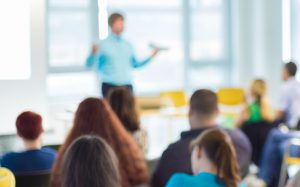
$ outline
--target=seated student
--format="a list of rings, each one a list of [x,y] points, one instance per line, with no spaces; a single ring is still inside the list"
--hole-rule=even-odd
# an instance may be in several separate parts
[[[295,138],[299,137],[299,131],[295,131],[285,132],[278,128],[276,128],[272,130],[269,134],[263,149],[262,158],[258,175],[260,178],[264,180],[268,187],[277,187],[279,182],[281,166],[284,158],[286,143],[292,139]],[[294,149],[293,147],[293,153],[292,151],[293,157],[298,157],[300,156],[299,151],[299,149]]]
[[[211,187],[237,187],[240,179],[239,175],[239,171],[235,151],[231,141],[227,134],[218,129],[210,129],[205,131],[195,140],[191,143],[192,149],[192,153],[191,160],[192,164],[193,176],[182,173],[178,173],[173,175],[167,184],[167,187],[196,187],[200,186]]]
[[[81,102],[75,114],[74,123],[65,141],[59,150],[59,152],[52,172],[51,181],[51,187],[59,187],[61,184],[60,178],[61,174],[60,170],[61,166],[62,158],[70,145],[75,139],[83,135],[97,135],[104,139],[112,148],[115,152],[117,156],[119,164],[119,169],[121,177],[121,181],[122,187],[130,187],[144,184],[148,182],[148,175],[147,166],[142,152],[130,134],[125,129],[106,101],[98,98],[87,98]]]
[[[152,185],[156,187],[164,187],[171,176],[175,173],[179,172],[188,174],[192,174],[192,170],[190,160],[190,152],[188,148],[191,141],[194,139],[205,130],[209,128],[218,128],[217,124],[216,119],[218,115],[218,104],[217,97],[215,93],[209,90],[202,89],[195,92],[192,96],[190,100],[189,115],[189,119],[191,130],[181,133],[181,139],[178,141],[170,145],[164,152],[156,168],[152,177]],[[240,167],[242,171],[246,171],[250,162],[251,150],[251,146],[249,141],[246,137],[241,131],[237,130],[231,130],[227,129],[226,131],[231,138],[237,153],[238,162]]]
[[[284,81],[281,91],[279,103],[279,108],[277,114],[277,120],[282,120],[291,128],[297,128],[298,123],[300,118],[300,85],[299,81],[296,80],[297,69],[297,65],[293,62],[289,62],[284,65],[282,73],[282,78]]]
[[[56,153],[54,150],[47,148],[42,148],[41,138],[43,131],[42,122],[42,118],[39,114],[32,112],[28,111],[20,114],[17,118],[16,123],[17,133],[19,137],[21,137],[25,145],[25,151],[19,152],[11,152],[4,155],[1,160],[1,166],[5,167],[11,170],[15,174],[20,174],[36,172],[41,171],[50,171],[56,157]]]
[[[146,155],[148,147],[147,132],[140,127],[140,121],[138,112],[135,99],[133,92],[126,87],[120,87],[118,88],[112,89],[108,94],[108,95],[107,99],[110,104],[111,107],[119,118],[122,123],[127,131],[131,134],[132,134],[135,140]]]
[[[274,119],[274,113],[271,106],[270,105],[266,95],[267,90],[267,86],[264,80],[259,79],[255,79],[252,83],[250,90],[250,96],[251,102],[248,104],[247,102],[245,108],[242,113],[238,122],[238,126],[240,126],[243,124],[251,124],[261,122],[263,121],[268,122],[272,122]]]
[[[62,183],[62,187],[85,187],[83,186],[92,187],[121,187],[121,183],[118,168],[117,158],[111,147],[101,138],[97,136],[81,136],[72,143],[66,151],[65,155],[63,157],[61,165]]]
[[[15,187],[15,178],[12,172],[6,168],[0,168],[0,187]]]

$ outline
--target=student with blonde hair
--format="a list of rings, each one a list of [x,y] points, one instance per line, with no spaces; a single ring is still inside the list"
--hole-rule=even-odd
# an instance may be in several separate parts
[[[255,79],[254,81],[253,79],[250,89],[250,102],[245,104],[245,107],[238,121],[238,125],[255,123],[263,121],[267,122],[271,122],[273,121],[275,116],[272,108],[268,100],[267,95],[267,85],[265,81],[261,79]]]
[[[191,158],[192,168],[194,176],[183,174],[178,173],[173,175],[170,180],[167,184],[167,187],[195,187],[199,186],[220,187],[237,187],[240,179],[239,172],[236,155],[233,145],[229,136],[223,131],[219,129],[211,129],[205,131],[199,136],[191,143],[192,153]]]

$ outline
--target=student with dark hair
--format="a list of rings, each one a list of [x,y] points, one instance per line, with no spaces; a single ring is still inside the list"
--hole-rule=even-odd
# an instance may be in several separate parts
[[[135,98],[132,91],[126,87],[120,87],[118,88],[113,89],[108,93],[108,97],[107,99],[110,104],[111,107],[116,114],[117,115],[127,131],[131,134],[132,134],[135,140],[140,147],[143,151],[145,154],[147,151],[148,147],[147,132],[141,128],[140,124],[140,120],[138,110],[136,104]]]
[[[216,120],[219,112],[218,109],[218,102],[217,97],[215,93],[209,90],[202,89],[194,92],[190,100],[189,115],[189,121],[191,130],[181,133],[181,137],[180,140],[170,145],[164,152],[156,168],[152,177],[152,185],[156,187],[164,187],[172,175],[179,172],[192,175],[192,169],[190,161],[191,154],[188,148],[191,141],[199,136],[204,130],[212,128],[222,128],[217,126]],[[251,152],[251,146],[249,141],[245,135],[241,131],[237,130],[233,130],[225,129],[226,133],[228,133],[233,143],[236,152],[239,165],[243,175],[247,170],[250,162]]]
[[[101,77],[102,81],[102,91],[103,97],[106,97],[110,89],[120,86],[125,86],[132,90],[132,69],[141,67],[147,64],[156,56],[160,49],[154,49],[150,56],[146,59],[142,61],[138,61],[134,53],[132,45],[126,40],[122,36],[124,29],[124,16],[118,13],[114,13],[109,16],[108,22],[111,32],[107,38],[102,41],[97,45],[93,45],[91,54],[89,56],[86,62],[86,66],[90,68],[95,65]]]
[[[121,182],[119,174],[118,167],[117,158],[111,147],[101,138],[97,136],[81,136],[75,140],[69,147],[63,157],[61,167],[61,175],[62,187],[82,187],[86,186],[91,187],[121,187]]]
[[[173,175],[169,181],[166,187],[196,187],[200,186],[213,187],[237,187],[240,179],[238,166],[235,151],[231,141],[227,134],[218,129],[211,129],[205,131],[191,143],[192,151],[191,161],[192,165],[192,169],[194,176],[189,175],[182,173],[178,173]]]
[[[60,187],[61,183],[60,179],[61,177],[61,164],[63,156],[65,155],[67,150],[74,140],[83,135],[96,135],[104,139],[112,148],[116,154],[119,164],[119,169],[121,177],[121,181],[122,187],[129,187],[136,186],[148,183],[148,175],[147,166],[142,152],[130,134],[125,129],[109,105],[105,100],[97,98],[87,98],[80,103],[76,112],[73,125],[64,143],[60,148],[52,173],[51,180],[51,187]]]
[[[27,111],[20,114],[17,118],[16,123],[17,133],[19,137],[23,140],[25,147],[25,151],[19,152],[11,152],[4,155],[1,160],[1,166],[5,167],[11,170],[15,174],[20,174],[36,172],[43,171],[50,171],[54,162],[57,153],[53,150],[48,148],[42,148],[41,138],[43,131],[42,122],[42,118],[38,113]]]
[[[283,85],[280,97],[279,104],[279,108],[277,114],[277,118],[278,120],[282,120],[291,128],[296,128],[298,124],[300,117],[300,84],[296,79],[295,77],[297,72],[297,66],[294,62],[290,62],[285,64],[282,73],[282,77],[284,81],[284,85]]]

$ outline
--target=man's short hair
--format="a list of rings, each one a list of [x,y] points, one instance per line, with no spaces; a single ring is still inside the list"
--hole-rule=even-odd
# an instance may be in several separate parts
[[[297,67],[296,63],[292,62],[289,62],[284,65],[286,66],[284,66],[290,76],[293,77],[296,75],[297,71]]]
[[[33,112],[27,111],[22,113],[17,117],[16,124],[17,131],[19,136],[27,140],[36,140],[40,135],[43,131],[42,122],[42,117],[38,114]]]
[[[111,28],[113,24],[119,19],[120,19],[124,20],[124,16],[122,14],[118,13],[113,13],[109,16],[108,23]]]
[[[195,91],[191,97],[190,102],[190,108],[192,111],[197,113],[197,115],[205,116],[209,116],[215,113],[218,109],[218,101],[217,96],[213,91],[205,89],[202,89]]]

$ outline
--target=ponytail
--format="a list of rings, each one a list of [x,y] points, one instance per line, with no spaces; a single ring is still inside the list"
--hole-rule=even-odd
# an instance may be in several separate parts
[[[267,90],[267,86],[265,81],[261,79],[257,79],[253,80],[253,81],[251,85],[251,90],[253,93],[255,97],[255,102],[261,106],[263,96],[265,95]]]
[[[234,148],[230,139],[226,133],[219,129],[211,129],[204,132],[191,144],[193,147],[197,146],[203,149],[209,158],[216,167],[217,171],[217,177],[218,181],[224,183],[226,187],[237,187],[240,179],[239,174],[239,170],[237,162],[236,154]]]
[[[226,187],[237,187],[237,181],[239,180],[238,167],[236,159],[235,151],[232,146],[229,142],[225,141],[220,144],[219,148],[217,148],[217,151],[214,158],[217,169],[217,176],[218,180],[225,183]]]

